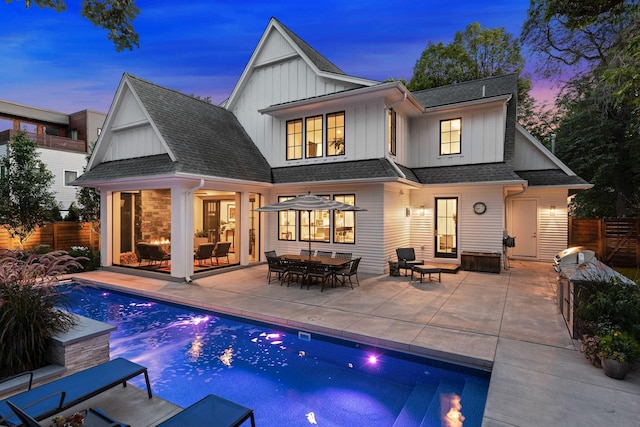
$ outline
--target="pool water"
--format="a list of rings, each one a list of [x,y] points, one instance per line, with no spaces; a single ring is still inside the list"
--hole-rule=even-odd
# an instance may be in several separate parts
[[[254,409],[257,426],[368,426],[394,427],[407,426],[481,426],[490,375],[482,371],[301,331],[293,330],[184,306],[93,287],[72,290],[70,285],[69,294],[73,303],[71,309],[74,313],[114,325],[118,329],[111,333],[111,358],[124,357],[148,368],[153,393],[184,408],[212,393]],[[133,384],[144,389],[143,381],[132,380]]]

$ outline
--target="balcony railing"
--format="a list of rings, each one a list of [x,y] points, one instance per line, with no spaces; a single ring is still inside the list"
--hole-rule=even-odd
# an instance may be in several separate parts
[[[29,139],[36,141],[39,147],[46,148],[68,151],[83,153],[86,153],[86,142],[82,140],[75,140],[70,138],[48,135],[38,134],[30,132],[26,132]],[[18,131],[12,130],[6,130],[1,132],[0,133],[0,143],[5,143],[11,139]]]

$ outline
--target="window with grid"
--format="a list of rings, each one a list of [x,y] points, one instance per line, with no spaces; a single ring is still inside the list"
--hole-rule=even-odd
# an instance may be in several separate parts
[[[461,118],[455,118],[457,119],[443,120],[440,123],[440,154],[442,155],[461,154]]]
[[[326,118],[327,124],[327,156],[345,155],[345,113],[341,112],[335,113],[327,114]]]
[[[388,152],[392,155],[396,155],[396,113],[392,108],[388,112],[388,122],[387,127],[388,133],[387,138],[388,136]]]
[[[314,117],[310,117],[305,119],[306,143],[306,157],[309,158],[323,157],[323,116],[316,116]]]
[[[342,243],[355,244],[355,212],[351,211],[334,211],[334,243]],[[343,195],[334,195],[333,200],[350,205],[355,205],[355,194],[345,194]]]
[[[310,212],[302,211],[300,213],[300,228],[299,226],[300,240],[303,241],[330,242],[330,219],[328,210],[319,210]],[[328,199],[331,197],[327,195],[322,195],[318,197],[322,197]]]
[[[302,119],[295,119],[287,122],[286,151],[286,159],[289,160],[302,159],[303,140],[302,123]]]
[[[297,227],[296,212],[294,211],[279,211],[278,214],[278,240],[291,240],[295,241],[297,238],[296,231]],[[278,196],[278,202],[283,202],[294,198],[296,196]]]

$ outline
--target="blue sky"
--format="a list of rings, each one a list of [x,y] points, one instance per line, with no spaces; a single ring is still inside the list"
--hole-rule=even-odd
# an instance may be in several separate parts
[[[130,51],[117,52],[103,31],[79,16],[79,0],[67,0],[68,11],[59,13],[48,9],[26,8],[23,0],[0,4],[0,15],[4,24],[0,36],[0,56],[3,66],[0,81],[0,99],[66,113],[88,109],[107,113],[123,72],[127,72],[155,83],[190,94],[211,97],[215,104],[224,100],[230,93],[273,15],[313,47],[348,74],[376,80],[399,78],[410,79],[415,63],[429,41],[450,43],[456,31],[462,31],[470,22],[478,22],[485,28],[503,27],[515,37],[519,37],[530,0],[430,0],[382,1],[346,0],[321,2],[242,0],[233,2],[194,0],[185,2],[162,0],[140,0],[136,2],[141,12],[133,24],[140,35],[140,47]],[[533,96],[539,99],[549,98],[549,84],[534,80]],[[528,62],[529,72],[533,71],[533,64]]]

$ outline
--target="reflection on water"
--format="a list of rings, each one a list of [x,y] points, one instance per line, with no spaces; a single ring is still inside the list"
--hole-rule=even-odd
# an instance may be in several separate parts
[[[399,358],[387,351],[356,344],[342,345],[313,338],[300,339],[297,331],[278,330],[268,325],[248,323],[192,308],[142,300],[126,295],[88,289],[84,292],[74,292],[72,297],[79,302],[73,312],[115,325],[116,329],[111,335],[111,357],[125,357],[148,368],[153,393],[185,408],[208,394],[216,394],[254,409],[258,426],[278,426],[318,425],[323,427],[365,425],[369,427],[394,425],[398,418],[415,416],[429,420],[428,425],[460,426],[471,427],[481,425],[488,384],[488,378],[450,371],[436,362]],[[470,380],[481,392],[472,395],[465,390]],[[402,425],[421,425],[407,419]],[[417,402],[417,409],[410,407],[411,402]]]

